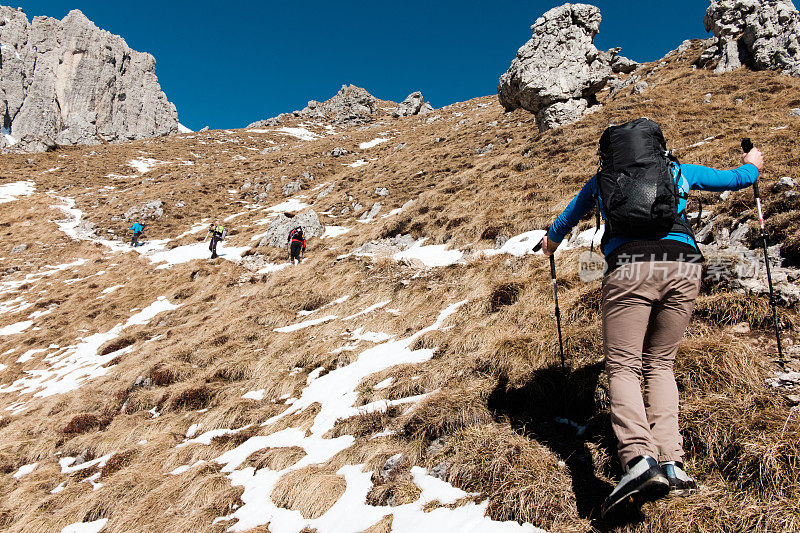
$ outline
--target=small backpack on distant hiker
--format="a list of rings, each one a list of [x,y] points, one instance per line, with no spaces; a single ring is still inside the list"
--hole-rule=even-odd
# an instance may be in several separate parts
[[[694,236],[691,227],[685,218],[685,213],[678,211],[679,200],[688,198],[688,194],[681,194],[677,183],[681,178],[673,176],[670,161],[678,162],[666,148],[666,142],[659,125],[650,119],[641,118],[625,124],[608,127],[601,136],[598,153],[601,161],[601,167],[597,175],[599,196],[602,201],[606,221],[605,242],[616,234],[634,238],[659,239],[674,231]]]
[[[288,238],[289,246],[289,259],[291,263],[298,264],[301,260],[305,250],[306,246],[302,227],[298,227],[290,231]]]

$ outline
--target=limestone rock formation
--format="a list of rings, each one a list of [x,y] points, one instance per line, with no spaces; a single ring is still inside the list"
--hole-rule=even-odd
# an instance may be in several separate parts
[[[265,235],[259,242],[258,247],[268,246],[277,247],[286,247],[289,233],[291,230],[299,226],[303,228],[304,235],[306,239],[321,236],[325,230],[324,226],[320,222],[317,214],[314,210],[310,210],[295,216],[290,217],[281,212],[270,224]]]
[[[0,137],[0,147],[15,143],[15,148],[26,151],[43,151],[56,145],[91,144],[139,139],[178,133],[178,119],[175,107],[161,90],[155,74],[155,61],[152,55],[131,50],[122,38],[99,29],[78,10],[73,10],[61,21],[47,17],[36,17],[29,23],[24,12],[0,5],[0,113],[4,135]]]
[[[712,31],[714,35],[714,42],[701,56],[698,62],[701,67],[715,61],[717,62],[715,72],[719,73],[731,71],[744,65],[756,70],[779,70],[794,76],[800,76],[800,15],[791,0],[712,0],[705,14],[704,22],[707,31]]]
[[[405,100],[399,104],[397,108],[392,113],[394,118],[425,114],[432,112],[434,109],[428,102],[424,102],[423,96],[421,92],[417,91],[407,96]]]
[[[577,120],[592,106],[596,104],[595,94],[603,88],[615,72],[626,72],[636,67],[634,62],[617,56],[619,49],[603,52],[597,49],[593,43],[601,21],[599,8],[585,4],[566,4],[550,10],[537,20],[532,27],[533,37],[520,48],[508,71],[500,79],[498,89],[500,103],[509,111],[519,108],[527,109],[536,115],[540,129],[544,130]]]
[[[374,121],[374,116],[378,110],[381,101],[362,88],[351,85],[342,85],[341,89],[330,99],[324,102],[319,102],[315,100],[310,100],[304,109],[290,113],[284,113],[275,117],[251,123],[247,128],[274,127],[288,119],[301,117],[307,118],[328,120],[332,123],[345,125],[364,124]]]

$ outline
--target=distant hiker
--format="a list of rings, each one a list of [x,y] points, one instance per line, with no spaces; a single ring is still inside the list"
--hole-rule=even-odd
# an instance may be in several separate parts
[[[287,241],[289,248],[290,262],[297,265],[301,260],[306,248],[306,244],[302,227],[298,227],[290,231]]]
[[[143,224],[136,222],[128,230],[133,232],[133,234],[131,242],[131,246],[134,247],[140,246],[139,239],[145,228]]]
[[[553,223],[543,241],[543,249],[547,255],[552,254],[567,234],[596,204],[606,223],[601,246],[607,265],[602,290],[603,345],[608,376],[612,427],[618,439],[618,452],[625,474],[603,505],[603,515],[619,504],[639,504],[669,495],[687,495],[695,491],[697,483],[682,470],[684,451],[678,425],[678,392],[673,371],[675,356],[689,321],[700,289],[702,257],[685,213],[689,190],[719,191],[743,189],[755,183],[763,164],[763,157],[757,148],[742,156],[742,167],[723,171],[695,165],[681,164],[666,150],[666,142],[658,124],[648,119],[639,119],[623,125],[609,127],[602,135],[599,145],[601,167]],[[644,398],[640,387],[644,377]]]
[[[211,259],[214,259],[218,257],[217,252],[217,245],[219,241],[224,240],[227,235],[227,230],[218,219],[210,227],[207,234],[211,236],[211,240],[209,248],[211,252]]]

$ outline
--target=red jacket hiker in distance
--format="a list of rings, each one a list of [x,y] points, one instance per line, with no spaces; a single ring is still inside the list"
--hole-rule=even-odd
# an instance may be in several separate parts
[[[299,264],[301,252],[304,252],[306,248],[306,242],[303,235],[302,229],[298,228],[294,228],[289,234],[287,241],[290,246],[290,262],[294,263],[295,259]]]

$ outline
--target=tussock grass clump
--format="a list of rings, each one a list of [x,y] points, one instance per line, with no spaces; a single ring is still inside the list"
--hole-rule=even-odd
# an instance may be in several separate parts
[[[702,394],[711,393],[731,393],[735,391],[750,393],[763,388],[763,376],[765,372],[762,361],[744,341],[727,335],[721,343],[719,338],[700,337],[684,340],[679,350],[675,365],[675,375],[680,388],[689,391],[697,391]]]
[[[101,424],[100,418],[93,414],[86,413],[74,416],[62,430],[62,433],[67,434],[81,434],[99,428]]]
[[[517,302],[520,295],[524,288],[523,284],[517,283],[504,283],[494,288],[490,297],[488,305],[488,309],[491,314],[497,312],[504,307],[512,305]]]
[[[318,466],[309,466],[301,469],[292,471],[283,476],[276,484],[271,494],[271,498],[277,506],[293,510],[299,511],[304,518],[312,519],[322,516],[339,499],[346,489],[346,482],[344,478],[338,475],[331,468]]]
[[[459,432],[448,445],[448,461],[450,465],[447,480],[466,491],[483,493],[489,500],[487,513],[493,520],[528,522],[549,530],[560,531],[568,524],[573,525],[579,520],[570,475],[566,468],[559,466],[558,458],[545,447],[516,433],[507,425],[484,424],[471,427]]]
[[[150,371],[149,376],[153,385],[161,387],[170,385],[178,380],[178,374],[177,369],[167,366],[163,366],[159,364]]]
[[[137,338],[132,336],[125,336],[120,338],[112,340],[100,348],[98,352],[99,355],[106,355],[128,347],[136,343]]]
[[[744,490],[761,499],[776,497],[800,498],[800,422],[778,397],[765,392],[759,393],[718,394],[690,398],[682,407],[683,433],[687,450],[702,469],[709,472],[719,472],[728,483],[740,490]]]
[[[362,533],[391,533],[392,529],[391,526],[392,526],[394,515],[387,515],[377,522],[368,528]]]
[[[769,328],[773,325],[772,311],[768,298],[727,292],[708,295],[703,295],[698,298],[695,312],[698,317],[704,318],[720,326],[727,326],[743,322],[747,323],[754,328]],[[794,328],[794,320],[792,316],[779,308],[779,319],[784,327]]]
[[[402,428],[406,434],[426,440],[433,440],[441,436],[455,433],[460,430],[471,426],[490,423],[493,419],[486,402],[492,385],[487,380],[477,381],[473,384],[444,390],[423,400],[408,413],[402,423]]]
[[[374,506],[389,506],[393,507],[413,502],[420,498],[421,492],[419,488],[414,482],[411,476],[409,465],[396,468],[390,473],[388,477],[384,478],[374,472],[372,476],[373,486],[368,493],[366,499],[367,504]]]
[[[213,391],[208,387],[202,386],[185,389],[176,395],[172,400],[170,404],[171,409],[175,410],[179,409],[196,410],[202,409],[208,406],[214,395]]]
[[[764,501],[746,493],[730,491],[721,480],[715,479],[703,484],[702,490],[687,499],[680,498],[663,500],[651,507],[644,521],[637,530],[658,531],[674,533],[723,531],[756,533],[800,531],[800,509],[797,501],[782,497],[775,497]],[[627,531],[634,529],[629,527],[622,530]]]
[[[131,464],[137,452],[138,451],[132,449],[116,453],[111,457],[101,470],[102,476],[107,477]]]
[[[367,437],[379,432],[391,426],[394,418],[398,416],[400,412],[400,408],[396,406],[391,406],[385,410],[377,410],[360,414],[344,419],[340,419],[335,422],[334,428],[330,430],[326,437],[331,438],[335,438],[344,435],[352,435],[356,437]]]
[[[245,462],[243,466],[252,466],[257,469],[266,468],[277,471],[283,470],[295,464],[306,456],[306,453],[301,447],[296,447],[278,448],[268,448],[252,454]]]

